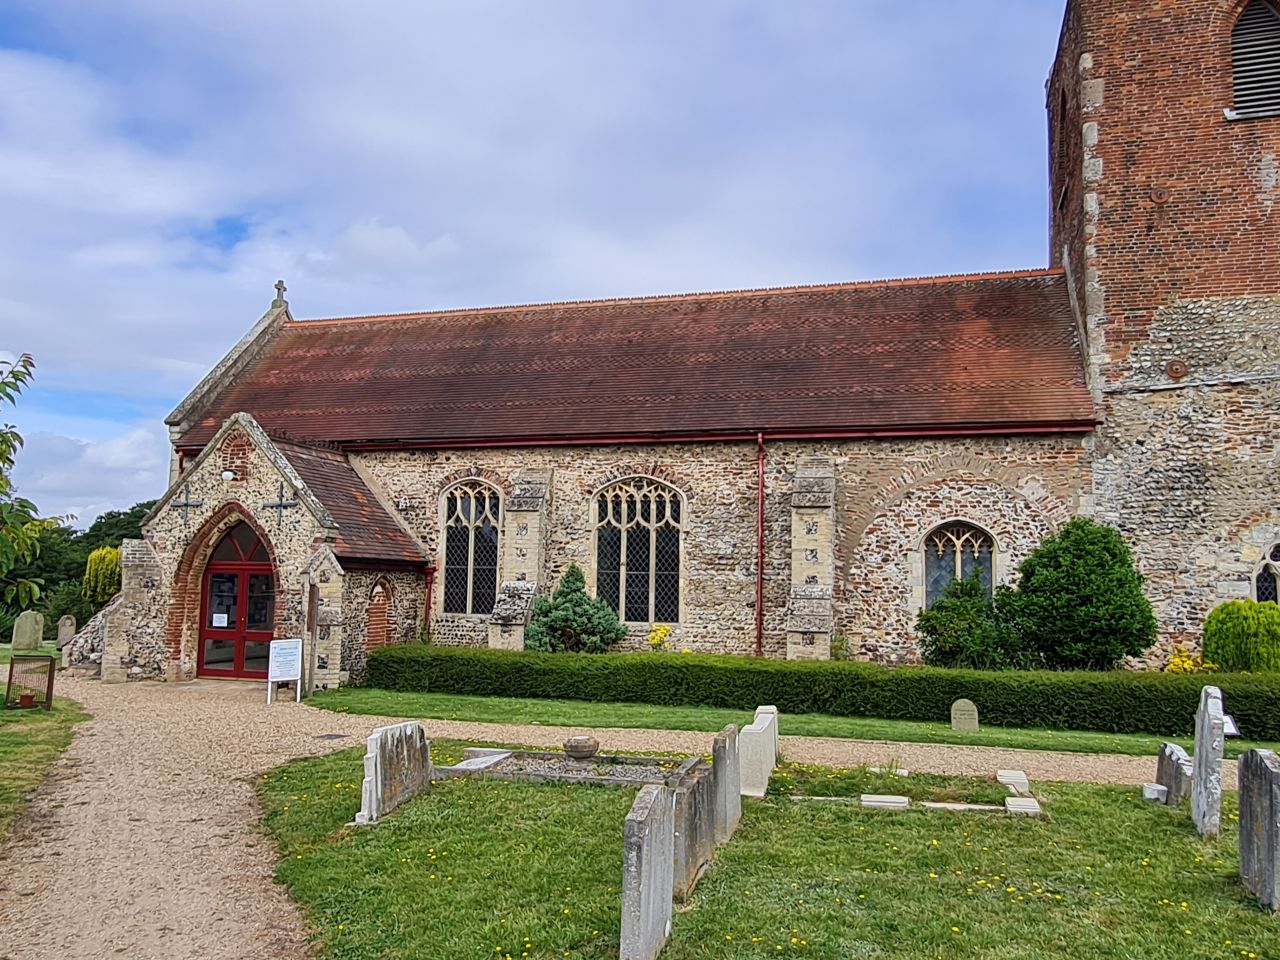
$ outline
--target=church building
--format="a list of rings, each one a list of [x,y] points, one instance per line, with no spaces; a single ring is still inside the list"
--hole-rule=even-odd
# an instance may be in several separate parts
[[[324,319],[295,319],[282,286],[264,316],[170,415],[171,485],[123,556],[123,592],[99,617],[103,678],[264,677],[272,638],[305,637],[318,684],[358,681],[372,648],[411,641],[521,649],[533,596],[551,590],[571,563],[629,627],[628,648],[641,648],[652,624],[671,624],[674,648],[797,659],[842,656],[894,664],[917,661],[914,619],[954,578],[978,573],[986,587],[1013,578],[1020,560],[1071,516],[1088,515],[1118,527],[1135,553],[1162,637],[1144,662],[1159,666],[1172,643],[1197,643],[1206,613],[1227,598],[1276,599],[1280,564],[1280,8],[1270,0],[1069,0],[1047,87],[1050,259],[1048,267],[999,273]]]

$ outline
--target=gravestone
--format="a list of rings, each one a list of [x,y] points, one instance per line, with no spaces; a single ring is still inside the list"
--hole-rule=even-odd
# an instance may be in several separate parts
[[[60,650],[67,646],[74,638],[76,634],[76,621],[74,616],[70,615],[65,615],[58,620],[56,645]]]
[[[713,764],[715,820],[715,841],[718,845],[728,840],[736,830],[741,816],[741,778],[737,727],[731,724],[726,726],[713,740]]]
[[[640,790],[624,824],[624,836],[620,960],[655,960],[667,941],[671,931],[674,867],[674,796],[670,789],[651,783]]]
[[[1162,802],[1167,805],[1176,806],[1189,796],[1191,791],[1193,768],[1192,759],[1181,746],[1166,742],[1161,744],[1157,759],[1157,768],[1156,783],[1166,788],[1166,792]]]
[[[1240,870],[1242,880],[1246,887],[1257,896],[1263,906],[1272,910],[1280,910],[1280,759],[1271,751],[1254,749],[1245,753],[1238,763],[1240,810],[1239,829]]]
[[[752,723],[742,729],[738,737],[741,795],[756,797],[764,797],[767,791],[768,782],[777,761],[777,717],[776,708],[762,707],[757,710]]]
[[[1200,705],[1196,715],[1194,752],[1192,763],[1191,803],[1193,822],[1201,836],[1216,836],[1220,833],[1222,793],[1222,767],[1224,743],[1223,708],[1221,691],[1215,686],[1205,686],[1201,692]]]
[[[43,641],[44,619],[43,615],[36,611],[28,610],[20,613],[14,624],[12,632],[12,647],[13,651],[38,649]]]
[[[368,738],[364,766],[361,809],[354,823],[361,825],[371,824],[429,787],[433,775],[429,741],[424,727],[417,720],[376,728]]]
[[[978,709],[972,701],[965,698],[955,700],[951,707],[951,726],[953,730],[975,732],[979,730],[979,720]]]

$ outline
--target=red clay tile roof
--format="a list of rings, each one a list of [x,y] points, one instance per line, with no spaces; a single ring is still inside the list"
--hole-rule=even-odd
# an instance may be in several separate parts
[[[337,557],[376,561],[402,561],[424,564],[426,560],[414,541],[399,527],[372,493],[343,453],[296,443],[274,437],[272,441],[338,525],[339,533],[333,548]]]
[[[181,446],[200,446],[234,411],[249,411],[267,430],[342,443],[524,443],[593,439],[824,432],[961,433],[977,430],[1089,429],[1096,416],[1085,380],[1065,278],[1059,270],[450,311],[287,323],[179,441]]]

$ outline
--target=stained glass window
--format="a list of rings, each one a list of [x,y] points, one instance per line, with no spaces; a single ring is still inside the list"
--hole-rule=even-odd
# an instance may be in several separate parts
[[[679,621],[682,505],[679,493],[667,485],[648,478],[636,478],[614,484],[599,493],[596,504],[596,592],[625,622],[674,623]]]
[[[1280,544],[1275,544],[1268,553],[1261,568],[1255,576],[1254,585],[1255,599],[1260,602],[1268,601],[1275,602],[1280,602]]]
[[[498,492],[486,484],[478,482],[465,482],[450,488],[444,497],[445,539],[443,610],[447,613],[488,614],[492,612],[496,593],[497,581],[500,498]]]
[[[994,541],[989,534],[970,524],[957,522],[941,526],[929,533],[924,542],[925,607],[931,607],[953,580],[970,578],[976,574],[989,596],[992,592]]]

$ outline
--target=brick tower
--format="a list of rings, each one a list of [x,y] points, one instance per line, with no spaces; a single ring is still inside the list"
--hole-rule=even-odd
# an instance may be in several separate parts
[[[1207,611],[1227,598],[1269,594],[1280,535],[1280,5],[1269,0],[1069,0],[1056,59],[1046,86],[1050,133],[1051,259],[1069,270],[1088,361],[1090,382],[1102,419],[1091,452],[1092,511],[1122,531],[1136,553],[1167,644],[1197,641]]]

